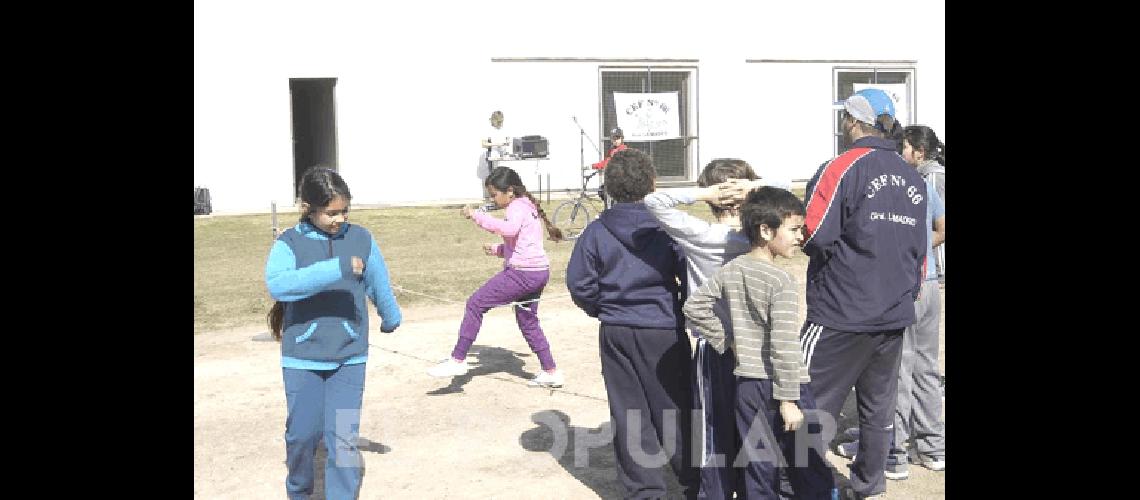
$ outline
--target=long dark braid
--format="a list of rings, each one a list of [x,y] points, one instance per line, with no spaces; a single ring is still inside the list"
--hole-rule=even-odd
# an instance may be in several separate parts
[[[515,171],[508,167],[501,166],[495,168],[488,176],[485,181],[485,186],[490,186],[501,192],[506,192],[509,190],[517,197],[526,196],[535,206],[543,222],[549,236],[552,241],[560,241],[564,240],[563,233],[550,222],[541,205],[527,190],[521,179]]]
[[[540,203],[528,192],[524,186],[516,186],[514,192],[518,197],[520,189],[525,196],[536,206],[539,215],[542,220],[550,238],[553,241],[560,241],[564,240],[562,231],[553,225],[545,213]]]
[[[939,139],[937,135],[932,128],[922,125],[913,125],[905,128],[903,132],[904,139],[915,149],[923,152],[926,159],[937,161],[941,165],[945,166],[945,146]]]
[[[276,301],[267,315],[267,321],[269,325],[270,333],[275,340],[280,341],[282,337],[282,328],[285,302]]]

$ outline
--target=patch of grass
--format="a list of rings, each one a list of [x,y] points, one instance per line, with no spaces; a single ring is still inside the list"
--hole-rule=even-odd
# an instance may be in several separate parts
[[[351,222],[367,228],[375,237],[387,264],[392,283],[407,289],[461,303],[491,276],[502,268],[502,259],[484,255],[480,246],[486,242],[501,242],[500,238],[483,230],[461,216],[456,207],[409,207],[405,208],[361,209],[351,211]],[[199,218],[194,219],[194,333],[262,323],[272,303],[264,283],[264,268],[272,244],[271,215],[266,214]],[[552,273],[547,293],[563,293],[566,267],[574,241],[556,243],[547,241],[545,247],[552,263]],[[397,302],[404,306],[441,301],[396,291]],[[296,213],[285,213],[278,216],[282,229],[297,223]],[[502,211],[494,214],[502,218]]]
[[[356,209],[351,212],[351,222],[365,227],[373,234],[386,261],[393,284],[406,289],[461,303],[491,276],[502,268],[502,259],[484,255],[480,246],[487,242],[501,242],[500,238],[480,228],[460,215],[457,207],[408,207],[377,209]],[[194,219],[194,333],[263,323],[272,303],[264,282],[264,269],[272,241],[270,214],[203,217]],[[545,249],[551,261],[551,276],[545,293],[551,295],[565,294],[565,272],[574,241],[555,242],[545,241]],[[396,291],[399,305],[440,304],[438,300]],[[711,222],[713,216],[705,203],[698,203],[681,209]],[[296,213],[278,213],[278,222],[284,229],[297,223]],[[543,208],[551,217],[560,199]],[[493,214],[501,218],[504,212],[498,211]]]

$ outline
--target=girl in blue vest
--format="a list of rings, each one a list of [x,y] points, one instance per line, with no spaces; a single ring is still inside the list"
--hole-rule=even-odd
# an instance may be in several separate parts
[[[401,324],[401,312],[391,289],[384,258],[368,229],[347,222],[351,195],[345,181],[330,168],[314,167],[303,174],[300,190],[302,217],[297,225],[284,231],[272,246],[266,266],[266,283],[271,296],[277,301],[268,315],[272,336],[281,342],[283,376],[287,403],[287,415],[285,436],[288,474],[285,487],[289,499],[309,498],[314,489],[314,460],[317,443],[323,436],[327,454],[324,495],[330,500],[356,498],[361,483],[363,462],[356,445],[368,353],[369,323],[365,297],[373,301],[382,320],[379,330],[389,334]]]

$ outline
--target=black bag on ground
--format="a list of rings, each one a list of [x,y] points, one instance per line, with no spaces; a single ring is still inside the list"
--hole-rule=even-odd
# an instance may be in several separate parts
[[[194,215],[204,215],[212,213],[212,206],[210,194],[208,188],[195,187],[194,192]]]

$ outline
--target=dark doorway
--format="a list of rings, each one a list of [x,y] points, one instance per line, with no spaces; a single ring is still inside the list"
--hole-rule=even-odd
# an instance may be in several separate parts
[[[295,198],[299,195],[298,189],[303,172],[310,167],[322,164],[333,168],[337,168],[337,150],[334,90],[337,78],[293,78],[289,80],[292,111],[292,134],[294,162],[293,173]]]

